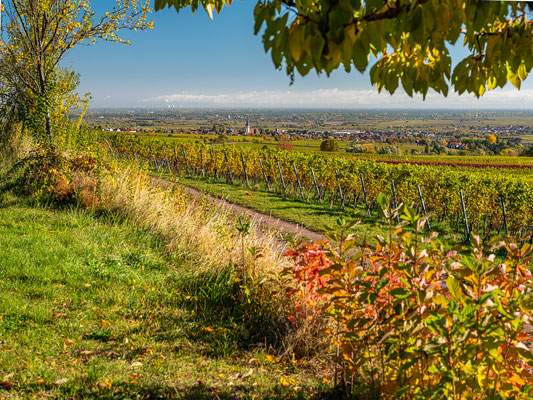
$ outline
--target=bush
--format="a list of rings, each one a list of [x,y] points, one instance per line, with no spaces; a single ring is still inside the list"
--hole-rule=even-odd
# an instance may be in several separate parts
[[[320,150],[323,151],[330,152],[334,152],[338,151],[338,142],[334,139],[327,139],[322,142],[320,146]]]
[[[377,151],[378,154],[399,155],[401,154],[401,150],[398,147],[390,145],[389,145],[379,148]]]
[[[533,146],[530,146],[524,150],[520,155],[523,156],[529,157],[533,157]]]
[[[229,136],[225,134],[221,134],[217,137],[216,141],[217,143],[221,143],[221,144],[225,143],[229,140]]]
[[[74,204],[79,202],[83,207],[94,206],[98,201],[100,175],[104,169],[109,169],[94,157],[86,155],[78,156],[67,156],[57,150],[50,148],[46,149],[36,149],[27,156],[14,164],[8,172],[1,190],[10,190],[17,194],[59,204]]]
[[[348,148],[347,146],[346,152],[353,153],[364,153],[366,152],[366,148],[364,146],[356,144],[357,143],[352,143]]]
[[[533,394],[533,355],[529,346],[530,337],[525,328],[533,307],[533,282],[528,266],[533,259],[532,247],[526,243],[521,247],[509,241],[492,240],[487,246],[476,235],[472,239],[471,255],[463,255],[460,248],[452,248],[436,240],[436,234],[423,234],[426,219],[418,216],[412,208],[405,206],[392,210],[386,197],[381,194],[378,199],[383,217],[389,227],[387,234],[379,237],[375,250],[357,248],[355,238],[347,234],[355,222],[339,219],[339,232],[329,232],[326,236],[335,240],[334,244],[301,245],[289,253],[300,270],[307,270],[309,252],[314,254],[309,273],[303,275],[295,269],[294,280],[300,283],[299,302],[307,311],[296,317],[320,312],[329,317],[331,327],[327,332],[338,350],[337,369],[342,371],[341,381],[348,390],[357,387],[360,394],[378,389],[383,398],[448,399],[485,399],[530,398]],[[493,253],[503,248],[507,256],[505,260],[497,260]],[[403,223],[394,226],[400,211]],[[312,302],[301,303],[302,297]]]

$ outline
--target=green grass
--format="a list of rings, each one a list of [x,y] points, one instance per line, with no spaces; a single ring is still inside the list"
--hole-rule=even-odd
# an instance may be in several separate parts
[[[193,260],[169,255],[162,241],[136,228],[131,222],[112,215],[96,216],[80,210],[59,210],[33,206],[4,195],[0,207],[0,368],[0,398],[15,399],[70,398],[142,399],[153,398],[213,399],[254,398],[305,398],[310,391],[320,390],[320,378],[304,363],[298,366],[293,362],[267,357],[265,346],[276,346],[275,330],[278,322],[266,309],[259,310],[243,301],[231,267],[216,272],[200,274]],[[294,379],[287,388],[279,383],[281,378]]]

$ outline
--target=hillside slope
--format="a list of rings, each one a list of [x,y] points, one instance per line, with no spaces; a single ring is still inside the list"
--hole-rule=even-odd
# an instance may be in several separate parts
[[[263,345],[267,340],[269,322],[265,321],[265,337],[261,337],[261,326],[254,331],[246,320],[247,311],[236,299],[235,278],[230,271],[213,274],[196,274],[194,260],[169,255],[164,244],[152,235],[138,229],[130,222],[111,214],[98,216],[85,211],[49,209],[31,206],[20,200],[9,199],[0,204],[0,364],[0,398],[182,398],[186,399],[303,398],[320,386],[319,379],[304,364],[299,367],[268,354]]]

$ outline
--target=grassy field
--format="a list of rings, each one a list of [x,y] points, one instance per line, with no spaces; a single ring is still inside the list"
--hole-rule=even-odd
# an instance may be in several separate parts
[[[533,142],[533,135],[524,135],[522,136],[521,137],[523,142],[525,142],[529,143]]]
[[[327,153],[321,152],[320,147],[322,140],[295,140],[290,142],[294,151],[297,151],[306,153],[319,152],[327,155]],[[227,143],[230,145],[241,147],[250,148],[255,150],[259,150],[266,146],[267,148],[276,149],[278,148],[278,142],[271,140],[266,140],[262,139],[249,142],[243,142]],[[338,154],[349,156],[354,155],[345,151],[352,143],[348,141],[338,141],[339,151],[338,149]],[[419,151],[423,151],[424,147],[411,144],[400,144],[396,145],[404,152],[409,152],[414,149]],[[388,145],[385,143],[376,143],[374,144],[362,144],[363,147],[368,148],[379,149]]]
[[[200,143],[206,140],[212,140],[217,137],[210,135],[177,134],[155,133],[135,133],[137,134],[122,133],[132,138],[137,137],[148,143],[155,140],[163,140],[168,142],[169,146],[192,143]],[[226,145],[239,147],[250,148],[255,150],[259,150],[265,147],[273,149],[277,149],[280,143],[270,138],[269,139],[245,136],[232,136]],[[304,140],[294,140],[290,142],[293,147],[293,150],[307,153],[312,152],[320,152],[320,146],[323,140],[316,140],[306,139]],[[406,143],[401,143],[397,145],[401,150],[408,153],[412,150],[424,151],[424,147]],[[346,141],[338,141],[339,149],[339,153],[346,155],[353,155],[346,152],[346,148],[350,146],[352,142]],[[362,146],[376,150],[388,145],[385,143],[375,143],[373,144],[363,144]]]
[[[235,277],[230,269],[212,273],[199,273],[194,257],[170,256],[159,239],[134,227],[133,223],[111,214],[98,216],[79,210],[60,210],[32,206],[23,201],[4,196],[0,206],[0,373],[0,399],[87,398],[125,399],[152,398],[212,399],[307,398],[310,392],[320,392],[323,378],[303,362],[288,358],[280,360],[270,353],[270,333],[277,323],[263,316],[261,324],[250,320],[252,314],[236,291]]]

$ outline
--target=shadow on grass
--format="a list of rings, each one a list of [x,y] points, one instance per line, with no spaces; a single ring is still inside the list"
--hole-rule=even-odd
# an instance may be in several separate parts
[[[190,272],[179,278],[175,283],[179,297],[177,305],[185,311],[185,315],[188,339],[194,342],[201,342],[207,346],[207,355],[211,357],[229,356],[233,353],[256,347],[262,347],[266,350],[273,349],[277,352],[283,351],[284,336],[288,333],[288,325],[286,317],[281,311],[275,300],[274,295],[261,285],[253,284],[250,279],[244,281],[237,278],[236,267],[228,266],[217,272]]]
[[[144,400],[161,399],[196,400],[239,400],[250,399],[273,400],[302,400],[311,398],[315,400],[350,400],[362,399],[362,397],[348,397],[339,390],[330,388],[317,390],[312,392],[300,389],[296,390],[279,386],[272,389],[273,393],[267,393],[258,396],[254,385],[241,384],[225,389],[218,389],[200,382],[190,386],[178,383],[166,385],[147,385],[125,382],[121,384],[109,387],[104,384],[94,384],[82,379],[77,379],[62,385],[54,385],[34,384],[19,388],[14,387],[4,391],[0,390],[0,396],[3,392],[9,396],[10,393],[28,397],[64,399],[71,398],[119,400],[128,399],[140,399]],[[371,396],[363,399],[374,399],[378,397]]]
[[[3,209],[20,204],[20,200],[13,196],[7,193],[0,192],[0,209]]]

